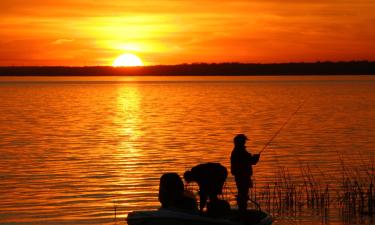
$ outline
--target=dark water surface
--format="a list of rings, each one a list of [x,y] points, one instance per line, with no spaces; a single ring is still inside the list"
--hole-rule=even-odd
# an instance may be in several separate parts
[[[206,162],[220,162],[229,169],[229,156],[232,149],[232,139],[236,133],[245,133],[251,138],[247,148],[253,153],[257,153],[302,103],[299,110],[262,155],[261,160],[255,168],[255,181],[259,190],[273,179],[277,168],[286,168],[296,180],[300,180],[300,167],[308,165],[316,178],[333,189],[338,188],[342,175],[342,165],[350,167],[360,176],[373,175],[375,151],[375,76],[302,76],[288,77],[0,77],[0,224],[114,224],[115,212],[119,224],[130,210],[151,209],[158,207],[157,194],[159,177],[166,172],[183,172],[196,164]],[[277,214],[275,224],[370,224],[374,221],[365,216],[349,222],[338,212],[333,209],[325,217],[311,209],[297,215]],[[233,177],[229,176],[226,188],[227,198],[233,202],[234,196]]]

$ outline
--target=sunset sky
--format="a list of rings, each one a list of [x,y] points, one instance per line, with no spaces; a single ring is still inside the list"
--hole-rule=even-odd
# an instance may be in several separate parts
[[[187,1],[169,0],[141,1],[109,0],[105,1],[83,0],[9,0],[0,2],[0,66],[29,65],[87,66],[92,65],[111,65],[116,57],[124,53],[132,53],[140,57],[146,65],[163,64],[173,64],[197,62],[254,62],[258,63],[339,60],[375,60],[375,0],[316,0],[312,1],[302,0],[237,0],[229,1],[211,0]]]

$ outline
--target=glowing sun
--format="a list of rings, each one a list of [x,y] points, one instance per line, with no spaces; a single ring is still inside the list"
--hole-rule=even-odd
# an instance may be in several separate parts
[[[119,56],[114,60],[113,65],[115,67],[125,67],[138,66],[142,66],[144,65],[141,59],[137,56],[133,54],[129,53],[125,54],[123,54]]]

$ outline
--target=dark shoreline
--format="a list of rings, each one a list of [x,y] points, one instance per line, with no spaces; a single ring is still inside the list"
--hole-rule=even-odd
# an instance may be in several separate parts
[[[352,61],[348,62],[325,62],[303,63],[288,63],[266,64],[223,63],[217,64],[198,63],[173,65],[162,65],[138,67],[125,67],[97,66],[77,67],[55,66],[14,66],[0,67],[0,76],[147,76],[236,76],[256,76],[277,75],[281,76],[286,75],[375,75],[375,61]]]

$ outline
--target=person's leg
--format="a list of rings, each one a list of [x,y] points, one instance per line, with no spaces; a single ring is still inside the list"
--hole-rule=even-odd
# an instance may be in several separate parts
[[[237,189],[238,189],[237,202],[238,207],[240,211],[246,211],[247,209],[247,205],[248,197],[249,199],[248,193],[250,186],[250,179],[246,177],[235,177]]]

